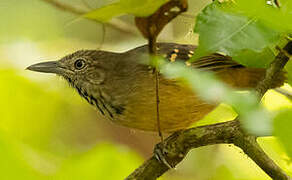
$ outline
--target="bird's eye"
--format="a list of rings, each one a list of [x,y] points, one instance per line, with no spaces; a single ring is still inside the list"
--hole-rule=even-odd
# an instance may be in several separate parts
[[[75,68],[79,70],[83,69],[85,66],[85,61],[82,59],[77,59],[74,64]]]

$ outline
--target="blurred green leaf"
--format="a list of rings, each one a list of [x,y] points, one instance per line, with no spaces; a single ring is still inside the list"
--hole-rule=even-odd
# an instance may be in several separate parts
[[[125,14],[131,14],[137,16],[146,16],[150,15],[155,12],[158,8],[170,0],[120,0],[120,1],[97,9],[90,12],[84,15],[84,17],[102,22],[105,22],[111,19],[111,18]]]
[[[44,176],[43,176],[32,169],[23,158],[23,150],[21,146],[12,138],[8,136],[4,136],[0,130],[0,157],[1,161],[0,166],[1,171],[0,175],[0,179],[5,180],[13,180],[17,179],[28,180],[35,180],[44,179]]]
[[[47,146],[51,143],[52,139],[51,139],[56,130],[56,122],[60,123],[66,121],[67,119],[73,121],[74,119],[82,117],[86,111],[81,111],[77,113],[72,112],[75,104],[76,107],[76,101],[72,98],[69,99],[61,96],[60,92],[49,90],[48,91],[50,84],[45,84],[45,87],[39,86],[18,74],[16,71],[10,70],[0,70],[0,81],[4,88],[0,88],[0,112],[1,116],[0,123],[0,131],[17,139],[34,146],[39,147]],[[67,116],[64,118],[64,113]]]
[[[289,156],[292,157],[292,140],[291,142],[292,136],[291,130],[292,124],[292,108],[290,108],[285,110],[284,110],[278,114],[277,115],[274,120],[274,124],[275,134],[277,136],[284,146]]]
[[[292,17],[292,1],[290,0],[281,0],[280,3],[280,8],[270,5],[267,4],[267,1],[263,0],[235,0],[235,5],[233,11],[240,12],[245,14],[249,16],[255,17],[263,22],[270,27],[281,31],[290,32],[292,31],[292,25],[291,21]]]
[[[279,41],[280,33],[269,28],[259,21],[255,17],[251,18],[238,14],[227,12],[224,9],[231,7],[232,3],[224,3],[214,2],[206,7],[198,16],[195,28],[195,32],[199,33],[199,45],[196,51],[196,54],[193,59],[215,52],[221,52],[233,57],[235,61],[250,67],[266,67],[274,58],[273,50],[270,47],[275,45]]]
[[[223,83],[212,74],[208,72],[205,72],[194,69],[189,68],[184,65],[180,63],[164,63],[164,60],[161,65],[161,72],[169,78],[182,79],[186,81],[191,87],[194,91],[198,93],[200,97],[207,101],[215,103],[222,102],[226,103],[232,106],[236,111],[239,115],[243,125],[250,132],[254,134],[260,135],[264,135],[271,134],[272,128],[272,124],[270,114],[258,103],[258,99],[254,93],[236,92],[235,89],[231,89]]]
[[[79,155],[70,156],[65,159],[56,157],[50,153],[38,151],[17,141],[9,136],[4,136],[0,130],[0,156],[1,160],[0,167],[1,171],[0,175],[0,179],[7,180],[21,179],[26,180],[44,180],[48,179],[62,180],[67,179],[74,180],[87,179],[85,180],[108,179],[123,179],[142,163],[142,159],[135,153],[126,147],[122,146],[107,144],[103,143],[90,150],[89,151]]]
[[[61,101],[57,96],[52,93],[47,93],[39,87],[20,76],[14,71],[10,70],[0,70],[0,82],[6,86],[0,89],[0,96],[1,100],[0,103],[1,111],[0,130],[1,130],[18,138],[25,139],[33,138],[37,134],[41,137],[42,135],[46,136],[48,132],[46,132],[49,128],[51,124],[52,120],[56,119],[56,115],[61,110],[62,105]]]
[[[56,178],[61,180],[65,179],[76,180],[84,179],[88,180],[107,179],[123,179],[129,175],[133,171],[142,163],[142,159],[138,155],[131,151],[127,148],[122,146],[115,146],[108,144],[100,144],[95,148],[79,156],[72,157],[71,159],[64,163],[62,168]]]

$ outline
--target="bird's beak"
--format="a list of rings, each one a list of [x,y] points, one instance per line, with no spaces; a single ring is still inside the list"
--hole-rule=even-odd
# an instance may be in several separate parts
[[[60,73],[64,72],[64,68],[61,67],[59,61],[47,61],[49,62],[44,62],[35,64],[28,67],[25,69],[38,72],[49,73],[62,74]]]

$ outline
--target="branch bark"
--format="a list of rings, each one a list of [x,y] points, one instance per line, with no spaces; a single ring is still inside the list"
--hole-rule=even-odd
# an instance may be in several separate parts
[[[114,29],[116,29],[124,33],[136,35],[140,35],[139,34],[135,27],[121,20],[117,19],[113,19],[105,24]],[[86,13],[87,13],[87,11],[79,8],[77,8],[71,5],[63,3],[57,0],[41,0],[63,11],[72,13],[73,14],[78,15],[82,15]]]
[[[269,158],[256,141],[257,137],[246,133],[240,128],[240,124],[238,120],[193,128],[182,131],[176,132],[166,139],[164,143],[167,154],[166,153],[165,158],[170,165],[174,167],[183,160],[190,149],[213,144],[233,144],[241,148],[255,163],[273,179],[278,180],[292,180],[273,160]],[[278,54],[267,70],[266,77],[258,85],[256,89],[259,96],[261,98],[267,90],[271,87],[274,80],[281,71],[289,59],[289,57],[292,53],[292,42],[290,41]],[[154,155],[146,161],[131,174],[125,180],[152,180],[156,179],[170,169],[164,164],[156,159]],[[161,145],[159,143],[156,148]]]
[[[253,160],[272,178],[278,180],[287,180],[291,178],[284,173],[265,153],[260,147],[256,141],[256,137],[245,133],[240,127],[239,121],[235,120],[231,121],[210,125],[193,128],[178,132],[175,133],[166,139],[165,144],[167,155],[167,159],[170,165],[174,167],[176,165],[181,162],[186,155],[189,151],[191,149],[204,146],[218,144],[233,144],[239,147]],[[129,176],[125,179],[128,180],[138,179],[141,180],[153,180],[164,174],[169,168],[161,162],[160,162],[153,156],[137,169]]]
[[[261,81],[256,88],[256,92],[258,93],[259,97],[262,97],[266,92],[266,91],[272,87],[274,80],[281,72],[284,67],[288,61],[290,57],[289,57],[292,53],[292,41],[289,41],[285,47],[284,46],[283,50],[280,49],[278,54],[275,58],[275,59],[270,65],[266,72],[266,76],[265,76],[264,80]]]

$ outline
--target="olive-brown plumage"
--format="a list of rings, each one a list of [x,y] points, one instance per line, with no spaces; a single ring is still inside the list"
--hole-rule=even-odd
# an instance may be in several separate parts
[[[123,53],[117,53],[93,50],[86,50],[78,51],[57,61],[41,63],[30,66],[28,69],[41,72],[54,73],[63,77],[77,90],[79,94],[98,109],[102,117],[109,119],[115,123],[129,127],[149,131],[157,131],[156,112],[155,79],[155,75],[150,67],[144,63],[149,59],[147,54],[148,50],[147,44]],[[160,112],[160,123],[162,132],[171,132],[189,127],[194,122],[198,121],[215,108],[217,104],[210,104],[202,100],[189,88],[178,81],[171,79],[166,79],[161,75],[159,80]],[[185,45],[170,43],[158,43],[158,53],[168,59],[170,63],[176,61],[185,61],[187,66],[215,72],[223,81],[232,86],[239,88],[253,88],[265,76],[265,69],[253,68],[247,68],[235,62],[229,57],[218,54],[214,54],[202,58],[192,63],[186,61],[192,56],[195,51],[196,47],[192,45]],[[275,83],[275,87],[282,85],[285,76],[281,76]]]

